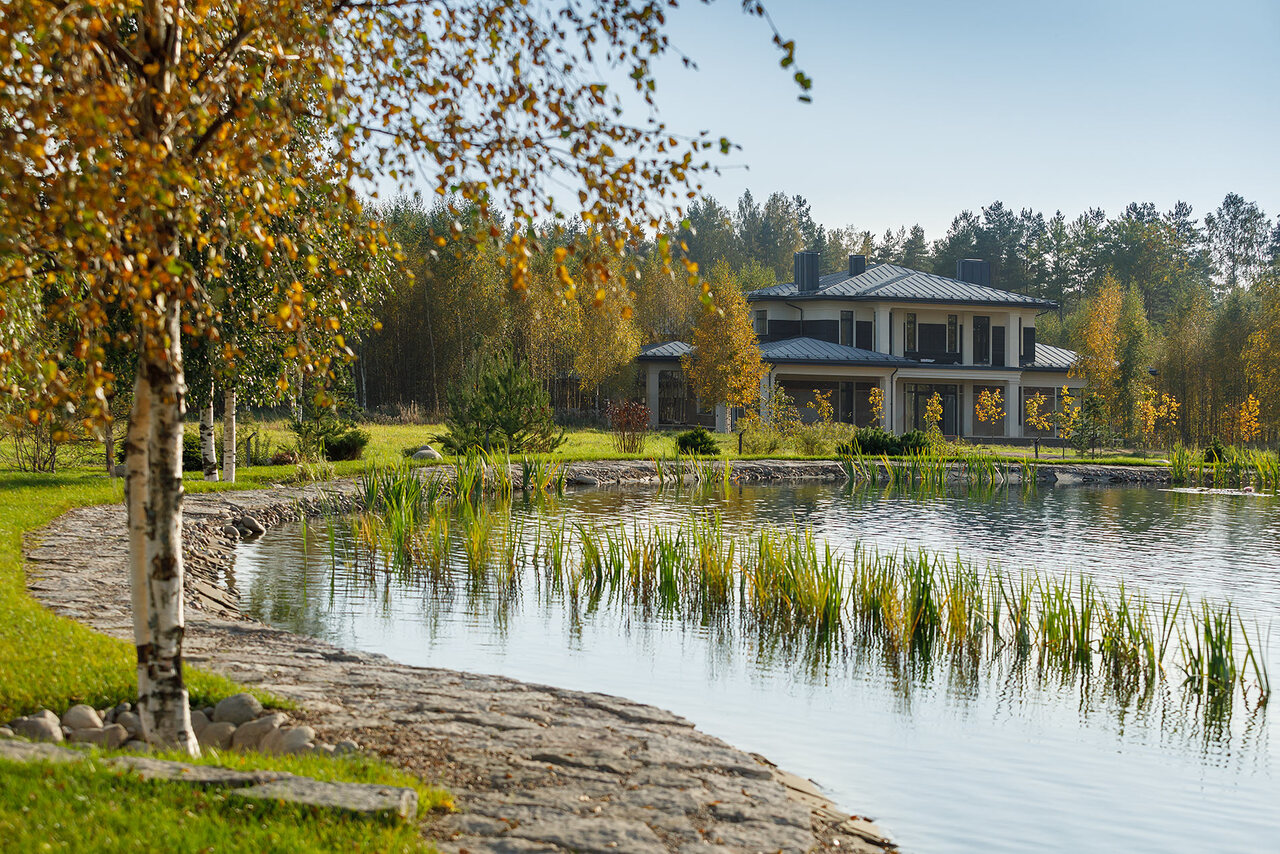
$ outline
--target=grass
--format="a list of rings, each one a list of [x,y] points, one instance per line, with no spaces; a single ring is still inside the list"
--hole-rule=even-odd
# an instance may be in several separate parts
[[[47,707],[59,712],[80,701],[98,708],[136,699],[136,657],[131,644],[103,636],[75,622],[52,614],[27,596],[21,550],[24,533],[43,526],[73,507],[121,501],[121,482],[81,472],[55,475],[28,475],[0,471],[0,490],[7,498],[0,512],[0,721]],[[189,670],[188,684],[194,700],[203,705],[242,689],[221,676]],[[279,700],[266,695],[259,695],[268,702]]]
[[[97,851],[101,852],[176,851],[308,852],[347,851],[409,852],[433,850],[420,838],[416,825],[399,821],[356,819],[338,812],[231,798],[226,790],[197,788],[181,783],[145,782],[128,773],[93,761],[62,765],[0,763],[0,837],[9,851]],[[392,783],[395,776],[356,768],[349,775],[339,762],[328,761],[330,777]],[[272,766],[292,771],[296,764],[272,762]],[[440,802],[440,798],[422,802],[429,807]]]
[[[17,851],[93,850],[98,851],[176,850],[261,851],[426,851],[415,824],[375,822],[327,811],[232,800],[216,790],[202,791],[184,785],[139,781],[94,761],[65,766],[0,762],[0,848]],[[26,593],[21,538],[72,508],[121,501],[122,484],[97,473],[80,470],[53,475],[0,472],[0,491],[6,499],[0,510],[0,721],[48,707],[60,713],[78,701],[99,707],[136,699],[135,653],[130,643],[112,639],[44,609]],[[290,757],[208,752],[198,762],[234,767],[275,769],[322,779],[415,786],[423,810],[449,806],[448,795],[382,763],[364,758]],[[187,683],[194,701],[203,706],[245,688],[223,677],[188,668]],[[239,489],[270,485],[273,472],[242,469]],[[234,487],[192,479],[186,485],[193,493]],[[279,698],[248,688],[270,706],[289,706]]]

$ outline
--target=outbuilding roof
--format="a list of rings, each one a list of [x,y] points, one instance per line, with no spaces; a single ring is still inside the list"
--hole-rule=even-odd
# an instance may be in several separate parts
[[[806,299],[838,299],[868,301],[931,302],[1034,307],[1047,310],[1058,307],[1053,301],[1028,296],[890,264],[878,264],[855,276],[843,271],[820,277],[816,291],[801,292],[794,283],[780,284],[747,293],[748,301],[775,299],[801,300]]]
[[[663,343],[647,345],[642,347],[638,359],[655,361],[678,360],[682,357],[692,352],[692,347],[687,343],[680,341],[672,341]]]

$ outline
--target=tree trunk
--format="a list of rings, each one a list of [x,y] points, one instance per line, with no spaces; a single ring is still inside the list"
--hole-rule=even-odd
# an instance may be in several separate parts
[[[227,482],[234,482],[236,478],[237,452],[236,425],[236,393],[234,387],[228,387],[224,393],[223,461],[223,480]]]
[[[202,466],[205,481],[219,481],[218,463],[214,437],[214,389],[211,381],[207,402],[202,411],[200,423],[200,431]]]
[[[108,423],[103,438],[104,452],[107,472],[109,476],[114,479],[116,475],[114,431],[114,424]]]
[[[152,744],[199,756],[199,747],[191,727],[188,691],[184,687],[181,652],[184,629],[182,530],[182,423],[185,391],[180,344],[179,312],[176,303],[165,315],[168,350],[159,358],[143,356],[139,371],[127,446],[127,494],[134,629],[138,660],[139,712],[145,739]]]

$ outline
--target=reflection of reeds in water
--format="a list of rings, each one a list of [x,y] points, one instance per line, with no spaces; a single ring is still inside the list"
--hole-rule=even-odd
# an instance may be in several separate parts
[[[662,527],[571,525],[556,517],[514,520],[506,502],[482,502],[468,485],[484,477],[482,465],[460,473],[457,493],[419,481],[409,470],[371,472],[357,503],[362,512],[351,519],[352,564],[372,572],[377,566],[404,579],[424,578],[435,584],[450,584],[455,573],[465,580],[470,595],[486,590],[511,602],[525,572],[532,572],[548,595],[561,596],[577,619],[609,603],[705,626],[734,624],[754,638],[759,654],[800,660],[817,670],[839,656],[876,656],[888,672],[909,676],[945,666],[951,680],[973,681],[982,669],[1018,674],[1030,668],[1041,678],[1102,691],[1127,706],[1151,697],[1158,685],[1179,685],[1205,715],[1229,714],[1234,697],[1262,707],[1271,690],[1258,627],[1248,628],[1230,606],[1178,596],[1155,600],[1121,584],[1115,590],[1101,588],[1088,578],[978,568],[960,558],[925,552],[886,553],[857,544],[841,553],[806,529],[764,529],[745,536],[727,533],[718,516],[691,517],[679,525]],[[331,519],[329,531],[330,558],[335,566],[339,558]],[[930,474],[930,489],[945,483]],[[537,478],[551,482],[546,469]]]

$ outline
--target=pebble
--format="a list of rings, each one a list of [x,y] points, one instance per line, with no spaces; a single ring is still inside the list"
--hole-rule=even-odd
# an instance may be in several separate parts
[[[261,536],[265,532],[265,527],[257,520],[253,517],[248,515],[243,515],[233,520],[231,524],[238,529],[242,536],[251,537]]]
[[[124,727],[129,734],[134,737],[140,738],[142,733],[142,726],[140,718],[134,713],[130,711],[125,711],[117,714],[115,723],[119,724]]]
[[[92,744],[108,749],[113,749],[121,746],[129,739],[129,735],[125,728],[118,724],[111,724],[104,727],[91,727],[74,730],[69,740],[73,742],[87,743]]]
[[[20,718],[10,723],[10,727],[16,735],[32,741],[58,743],[63,741],[65,737],[63,729],[57,717],[53,712],[43,709],[41,713]]]
[[[251,694],[245,693],[238,693],[222,700],[214,708],[212,722],[229,722],[238,726],[249,721],[257,719],[263,713],[263,708],[259,700]]]
[[[229,748],[236,729],[235,725],[225,721],[212,723],[203,729],[197,736],[198,743],[203,747],[223,750]]]
[[[61,722],[63,726],[69,727],[73,730],[80,730],[88,728],[102,728],[103,721],[98,712],[88,705],[78,704],[71,707],[62,717]]]
[[[251,750],[256,749],[260,742],[267,734],[283,725],[287,722],[287,716],[282,713],[274,713],[241,725],[236,730],[231,743],[232,748],[239,750]]]

